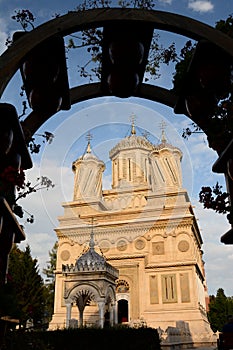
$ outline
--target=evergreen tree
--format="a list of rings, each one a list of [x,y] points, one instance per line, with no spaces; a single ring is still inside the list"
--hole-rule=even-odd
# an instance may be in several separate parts
[[[15,301],[17,305],[15,310],[15,314],[19,319],[21,327],[25,328],[28,319],[32,320],[35,327],[40,325],[43,321],[45,309],[45,302],[44,285],[43,280],[39,273],[37,259],[33,259],[31,255],[30,247],[26,245],[25,251],[21,251],[15,244],[10,254],[8,276],[8,288],[11,288],[15,296]]]
[[[46,307],[48,314],[47,316],[49,321],[51,318],[53,313],[54,303],[55,283],[55,272],[56,268],[57,254],[58,242],[55,242],[55,243],[51,251],[49,251],[49,261],[47,261],[47,266],[43,270],[43,274],[47,275],[46,276],[46,282],[45,286],[46,290],[45,292],[47,296],[46,299]]]
[[[220,331],[221,333],[223,325],[228,322],[227,321],[230,315],[233,315],[233,301],[232,297],[226,297],[223,289],[219,288],[217,292],[216,297],[212,295],[210,298],[208,317],[211,327],[214,332],[219,331]]]

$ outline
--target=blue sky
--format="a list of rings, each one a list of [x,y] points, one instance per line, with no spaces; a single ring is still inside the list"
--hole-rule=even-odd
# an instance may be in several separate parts
[[[26,243],[30,244],[33,256],[37,258],[42,269],[48,259],[48,253],[57,238],[53,230],[58,226],[57,217],[63,213],[61,202],[72,200],[73,182],[73,175],[71,169],[72,161],[78,158],[84,151],[86,144],[86,135],[89,130],[93,135],[92,145],[94,152],[107,164],[107,171],[104,177],[104,186],[110,189],[110,181],[108,152],[121,138],[125,137],[129,127],[131,113],[136,114],[136,125],[150,133],[149,138],[154,143],[160,138],[161,130],[159,126],[162,120],[166,122],[166,134],[169,142],[181,148],[184,155],[182,160],[183,178],[183,186],[187,189],[197,217],[204,243],[203,246],[208,288],[210,294],[216,293],[218,288],[222,287],[227,295],[233,295],[233,274],[230,273],[233,260],[233,247],[220,244],[220,236],[230,228],[225,216],[203,209],[198,202],[198,193],[202,185],[213,185],[218,181],[224,185],[224,179],[222,175],[214,175],[211,171],[212,165],[218,156],[208,148],[205,138],[202,134],[197,134],[186,141],[181,138],[182,129],[189,123],[186,117],[174,114],[172,109],[154,102],[135,98],[125,100],[107,97],[80,102],[69,111],[56,113],[37,133],[48,131],[55,133],[55,138],[51,145],[44,145],[39,155],[33,156],[34,168],[26,173],[32,181],[41,175],[49,176],[56,185],[54,189],[31,195],[30,199],[20,202],[24,208],[35,215],[35,223],[31,225],[24,222],[27,240],[19,246],[24,247]],[[6,49],[4,44],[7,36],[20,29],[19,25],[10,18],[16,9],[29,9],[36,17],[35,26],[52,19],[55,14],[64,14],[78,6],[78,1],[66,1],[0,0],[0,54]],[[227,18],[233,11],[233,0],[199,1],[191,0],[160,0],[155,3],[155,9],[172,12],[190,17],[213,26],[218,20]],[[21,102],[18,91],[22,81],[17,73],[5,91],[1,101],[15,104],[20,114]],[[155,84],[169,87],[172,74],[166,66],[161,68],[161,77]],[[179,44],[187,39],[161,32],[161,38],[166,42],[177,40]],[[74,82],[73,71],[70,67],[70,73]]]

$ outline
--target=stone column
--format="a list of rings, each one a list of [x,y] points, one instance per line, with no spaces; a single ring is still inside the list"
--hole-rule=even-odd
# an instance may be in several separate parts
[[[99,313],[100,318],[99,323],[100,327],[103,328],[104,326],[104,310],[105,302],[103,301],[99,302],[98,301]]]
[[[71,303],[67,303],[66,306],[66,328],[69,328],[69,326],[71,318],[71,311],[72,305]]]
[[[80,327],[83,327],[83,315],[84,309],[79,309],[79,321]]]
[[[114,324],[118,324],[118,302],[116,301],[114,305]]]
[[[111,305],[109,305],[110,319],[110,326],[113,326],[114,324],[114,307],[111,303]]]

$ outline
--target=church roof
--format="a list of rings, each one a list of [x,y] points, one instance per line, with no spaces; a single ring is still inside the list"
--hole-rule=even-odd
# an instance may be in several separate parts
[[[165,134],[163,130],[162,134],[161,141],[157,146],[153,144],[143,136],[136,136],[136,131],[135,133],[134,125],[131,131],[131,135],[123,139],[119,142],[111,149],[109,154],[111,159],[113,158],[115,154],[119,153],[121,151],[129,149],[133,149],[138,148],[146,150],[151,152],[152,151],[158,151],[163,149],[176,150],[178,150],[182,155],[182,153],[179,148],[168,143]]]
[[[105,257],[97,253],[94,248],[95,245],[94,240],[94,235],[92,230],[89,244],[89,248],[87,252],[83,253],[76,261],[75,265],[71,264],[72,265],[62,265],[62,269],[63,273],[70,273],[75,274],[79,272],[96,272],[101,271],[108,272],[108,273],[116,278],[118,278],[119,273],[117,269],[111,265],[106,261]]]
[[[180,149],[178,147],[174,146],[169,143],[165,142],[163,142],[161,143],[156,146],[155,145],[155,149],[160,150],[164,149],[175,150],[180,151],[178,152],[182,153]]]
[[[98,267],[98,265],[102,265],[101,266],[105,265],[106,261],[106,259],[95,251],[94,246],[95,246],[94,239],[94,234],[92,230],[90,238],[89,247],[88,251],[84,253],[77,259],[76,264],[77,267],[82,267],[86,266],[94,268],[94,267]]]
[[[155,150],[159,151],[163,149],[167,149],[171,151],[175,151],[175,150],[179,152],[182,158],[182,153],[180,149],[178,147],[174,146],[171,144],[167,142],[167,140],[166,136],[164,132],[164,130],[162,130],[162,134],[161,139],[159,144],[155,146]]]
[[[73,162],[72,167],[73,171],[77,170],[76,169],[76,165],[81,162],[84,161],[93,161],[104,164],[104,162],[98,158],[95,154],[92,153],[91,145],[89,140],[86,148],[85,153],[76,160]]]
[[[146,138],[141,136],[132,135],[123,139],[115,146],[110,150],[110,158],[111,158],[117,153],[123,150],[130,149],[140,148],[141,149],[145,149],[149,151],[152,151],[154,148],[153,144],[149,142]]]
[[[106,261],[104,257],[97,253],[94,249],[95,248],[89,248],[87,252],[82,254],[77,260],[76,262],[76,266],[79,268],[83,268],[88,267],[92,270],[98,269],[99,267],[103,267],[106,263]]]
[[[96,156],[92,153],[86,153],[80,158],[83,160],[95,160],[99,161],[100,160],[96,157],[98,156]]]

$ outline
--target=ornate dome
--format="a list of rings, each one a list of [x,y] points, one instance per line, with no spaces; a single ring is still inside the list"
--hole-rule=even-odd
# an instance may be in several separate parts
[[[77,259],[76,264],[77,267],[84,267],[88,266],[93,267],[97,265],[104,265],[106,261],[104,257],[97,253],[94,249],[95,248],[89,248],[89,250],[85,253],[83,254]]]
[[[149,151],[152,151],[154,148],[153,144],[149,142],[146,138],[141,136],[137,136],[134,134],[123,139],[115,146],[111,149],[109,153],[111,159],[116,153],[117,153],[123,150],[130,149],[140,148],[141,149],[145,149]]]
[[[86,153],[81,157],[78,159],[85,160],[92,160],[99,161],[99,159],[92,153]]]
[[[163,149],[167,149],[171,151],[177,151],[182,157],[182,153],[181,151],[178,147],[174,146],[167,142],[167,140],[163,129],[162,132],[161,143],[156,146],[155,145],[155,150],[159,150],[158,151]]]
[[[104,167],[104,162],[97,157],[97,156],[93,154],[91,148],[90,141],[88,141],[87,147],[85,153],[72,163],[72,169],[75,173],[78,164],[80,164],[84,161],[95,161],[97,163],[101,163]]]
[[[76,263],[76,267],[80,270],[86,269],[87,268],[90,270],[95,270],[101,268],[102,268],[106,265],[107,265],[106,259],[95,251],[94,247],[95,245],[94,240],[93,233],[92,231],[88,251],[84,253],[77,259]]]

